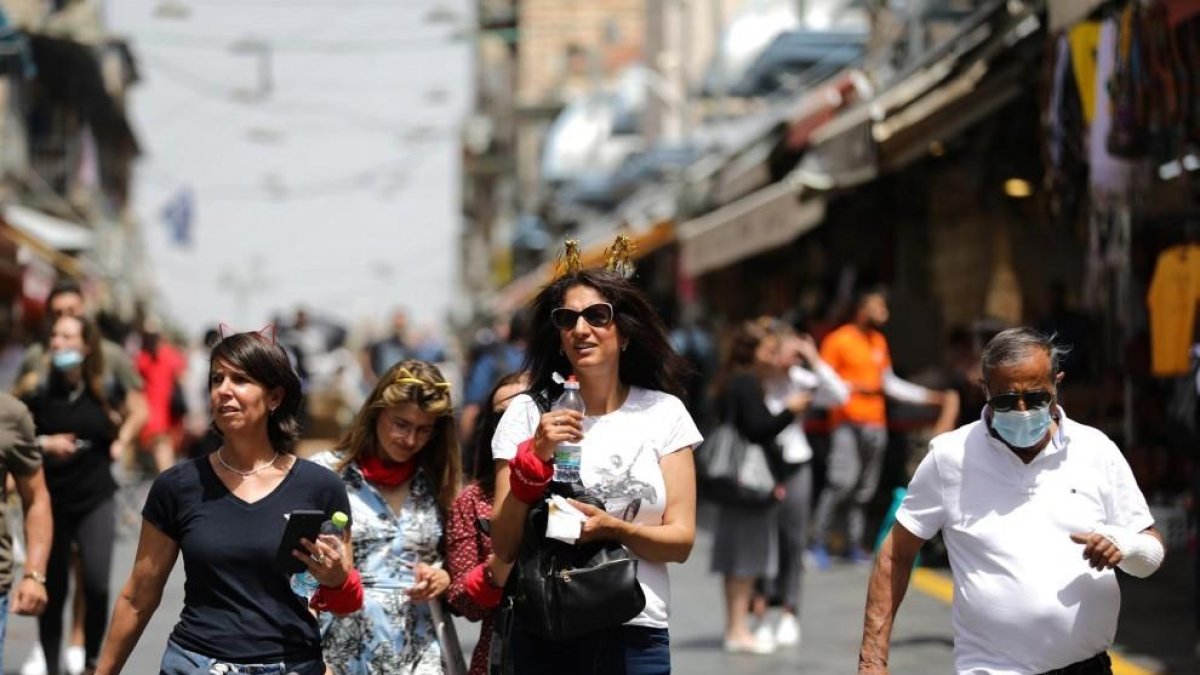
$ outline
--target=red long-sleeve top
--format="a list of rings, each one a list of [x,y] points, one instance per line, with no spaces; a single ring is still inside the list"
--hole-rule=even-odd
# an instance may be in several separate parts
[[[491,538],[482,532],[477,525],[479,518],[490,521],[492,514],[492,498],[486,495],[477,483],[472,483],[463,490],[454,502],[450,515],[446,534],[448,569],[452,582],[447,594],[448,601],[458,612],[471,621],[482,621],[479,639],[471,657],[469,675],[486,675],[496,608],[500,599],[500,592],[482,583],[484,562],[492,552]]]

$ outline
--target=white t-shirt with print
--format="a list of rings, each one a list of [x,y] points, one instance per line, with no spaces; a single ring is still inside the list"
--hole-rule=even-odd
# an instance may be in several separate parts
[[[682,402],[674,396],[662,392],[633,387],[620,409],[599,417],[585,417],[583,427],[581,479],[588,491],[603,500],[612,515],[643,525],[661,525],[666,504],[666,490],[659,462],[665,455],[700,444],[702,437]],[[513,399],[500,421],[492,443],[493,457],[499,460],[510,460],[515,456],[518,445],[532,437],[542,413],[531,396],[523,394]],[[666,565],[639,559],[638,577],[646,596],[645,610],[627,624],[655,628],[666,628],[669,614],[670,590]]]
[[[990,433],[983,419],[934,438],[910,485],[895,520],[919,538],[928,539],[941,530],[947,547],[955,586],[952,615],[956,672],[962,675],[1017,675],[1050,671],[1091,657],[1112,645],[1120,607],[1119,588],[1114,570],[1094,571],[1082,557],[1083,547],[1069,539],[1070,533],[1087,533],[1104,523],[1140,532],[1154,523],[1127,462],[1115,444],[1098,430],[1068,419],[1059,407],[1059,429],[1052,442],[1027,465]]]

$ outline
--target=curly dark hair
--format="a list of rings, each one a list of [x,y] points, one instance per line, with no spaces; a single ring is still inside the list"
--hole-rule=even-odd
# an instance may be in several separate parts
[[[293,453],[302,430],[299,415],[302,399],[302,391],[300,379],[294,370],[284,349],[272,339],[257,332],[246,332],[229,335],[216,344],[211,351],[209,382],[212,382],[212,366],[220,361],[242,372],[253,381],[268,390],[282,387],[284,394],[282,402],[268,418],[267,428],[270,444],[278,452]],[[214,424],[212,428],[220,433]]]
[[[683,395],[681,383],[689,370],[686,360],[676,353],[671,345],[665,324],[640,289],[620,275],[600,270],[582,270],[559,277],[544,288],[532,302],[530,322],[527,332],[530,341],[523,366],[530,376],[530,389],[536,396],[557,394],[562,386],[553,382],[552,373],[556,371],[564,375],[572,372],[572,366],[562,351],[561,333],[551,321],[551,312],[561,306],[568,291],[576,286],[588,286],[598,293],[614,307],[614,320],[619,334],[629,345],[620,355],[619,377],[622,384],[665,392],[677,396]]]

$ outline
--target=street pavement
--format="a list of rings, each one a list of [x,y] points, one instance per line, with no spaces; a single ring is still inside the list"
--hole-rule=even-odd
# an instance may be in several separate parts
[[[711,511],[702,507],[696,546],[689,562],[671,567],[672,593],[671,639],[674,672],[686,675],[751,675],[798,672],[820,674],[853,673],[858,648],[868,567],[845,564],[807,575],[802,619],[803,639],[801,646],[782,650],[771,656],[727,655],[721,649],[723,614],[720,579],[708,571],[712,545],[710,531]],[[893,636],[890,671],[896,675],[952,672],[952,636],[948,605],[929,584],[914,585],[905,599]],[[1133,662],[1146,667],[1141,670],[1130,662],[1116,675],[1145,675],[1152,672],[1199,673],[1190,654],[1188,600],[1178,584],[1158,597],[1151,591],[1134,593],[1161,608],[1163,602],[1182,618],[1161,629],[1152,628],[1162,620],[1146,602],[1129,602],[1130,587],[1126,585],[1126,606],[1119,646],[1127,638],[1152,653],[1171,652],[1176,656],[1164,660],[1134,655]],[[172,574],[159,607],[124,671],[136,675],[155,673],[165,642],[183,604],[183,570],[180,562]],[[36,637],[36,623],[27,617],[10,616],[4,659],[6,673],[16,673]],[[112,579],[113,597],[127,579],[135,551],[135,526],[123,527],[116,548]],[[459,633],[468,654],[474,643],[477,625],[460,622]],[[133,515],[132,505],[144,492],[130,499],[126,515]],[[1178,566],[1167,571],[1185,579]],[[1164,642],[1163,635],[1173,631],[1179,635]]]

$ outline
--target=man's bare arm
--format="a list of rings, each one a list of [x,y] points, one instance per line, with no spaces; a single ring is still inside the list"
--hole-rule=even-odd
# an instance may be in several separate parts
[[[882,675],[888,673],[887,664],[891,632],[897,612],[908,587],[912,568],[918,553],[924,541],[897,523],[892,528],[880,547],[869,582],[858,668],[859,675]]]

